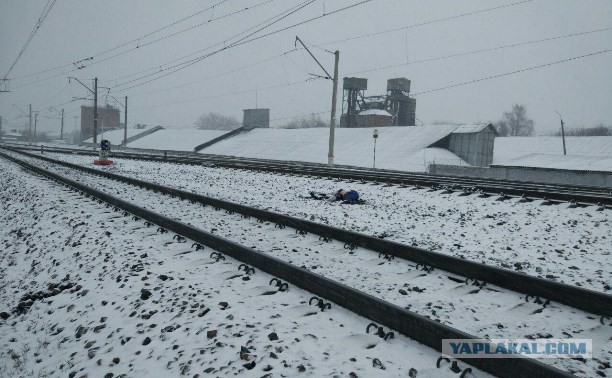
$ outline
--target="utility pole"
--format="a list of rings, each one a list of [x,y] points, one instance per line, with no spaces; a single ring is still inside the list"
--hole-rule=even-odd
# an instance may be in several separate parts
[[[31,145],[32,143],[32,106],[30,103],[29,108],[29,127],[28,140],[28,144]]]
[[[328,165],[333,166],[334,164],[334,150],[335,136],[336,114],[337,91],[338,83],[338,74],[339,56],[339,52],[337,49],[334,54],[335,56],[335,64],[333,82],[332,108],[331,114],[330,127],[329,145],[328,160]]]
[[[61,118],[61,130],[60,139],[63,140],[64,121],[64,110],[62,107]]]
[[[97,76],[94,80],[94,105],[93,114],[94,120],[93,118],[94,124],[93,147],[94,150],[96,150],[97,138],[97,115],[98,117],[97,108],[97,91],[98,81]]]
[[[564,123],[561,116],[558,112],[555,112],[559,115],[560,119],[562,135],[563,147],[564,157],[566,154],[566,146],[565,142],[564,127]]]
[[[72,82],[69,80],[74,79],[93,94],[94,94],[94,98],[93,121],[94,125],[93,136],[93,147],[94,151],[96,150],[97,138],[97,95],[98,81],[97,76],[94,80],[94,89],[93,91],[79,80],[78,78],[74,77],[68,77],[69,83]],[[79,139],[82,137],[81,135]]]
[[[2,136],[2,116],[0,116],[0,141],[1,143],[3,139]]]
[[[77,122],[78,116],[74,116],[74,138],[76,138],[78,142],[77,144],[80,144],[81,140],[80,139],[80,130],[77,136]],[[73,140],[74,142],[74,139]]]
[[[35,117],[34,130],[34,141],[36,144],[37,140],[37,123],[38,113],[35,113]]]
[[[301,40],[297,35],[295,44],[296,46],[298,41],[306,50],[310,55],[317,63],[327,76],[326,77],[310,74],[321,78],[329,79],[333,80],[333,85],[332,104],[330,124],[329,146],[328,153],[328,165],[333,166],[334,164],[334,150],[335,136],[336,114],[337,91],[338,81],[339,50],[334,51],[335,59],[334,73],[333,77],[329,74],[321,64],[312,53]]]
[[[129,97],[125,96],[124,116],[124,139],[123,144],[124,148],[127,147],[127,134],[128,120],[127,116],[128,112],[128,98]]]

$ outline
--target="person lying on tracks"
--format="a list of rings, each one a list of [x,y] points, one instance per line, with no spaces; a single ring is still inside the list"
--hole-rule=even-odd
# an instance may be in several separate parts
[[[358,192],[354,190],[349,190],[341,189],[337,191],[329,194],[320,193],[312,192],[314,191],[309,192],[310,196],[315,199],[320,200],[326,200],[331,202],[340,201],[344,204],[353,204],[359,202],[359,196]]]

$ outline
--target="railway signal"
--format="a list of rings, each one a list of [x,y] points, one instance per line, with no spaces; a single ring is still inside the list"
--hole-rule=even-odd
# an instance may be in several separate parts
[[[113,164],[113,161],[109,159],[108,158],[111,147],[111,143],[107,140],[105,139],[101,141],[100,145],[99,158],[98,160],[94,160],[94,165],[108,165]]]

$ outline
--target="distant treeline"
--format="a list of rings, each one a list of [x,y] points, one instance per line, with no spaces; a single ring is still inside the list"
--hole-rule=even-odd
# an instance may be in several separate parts
[[[601,124],[598,125],[593,127],[586,127],[566,129],[564,130],[565,136],[612,136],[612,127],[608,127]],[[561,130],[559,130],[551,134],[553,136],[562,136]]]

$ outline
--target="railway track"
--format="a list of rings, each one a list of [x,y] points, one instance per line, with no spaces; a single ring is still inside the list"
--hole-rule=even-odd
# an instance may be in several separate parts
[[[113,155],[121,158],[145,160],[160,160],[177,163],[202,165],[213,164],[221,167],[262,171],[278,173],[298,174],[352,181],[410,186],[416,189],[442,188],[451,192],[460,192],[466,195],[493,196],[500,200],[519,198],[526,202],[543,200],[547,204],[569,203],[573,206],[599,205],[603,208],[612,208],[612,188],[546,184],[527,182],[444,176],[385,170],[372,170],[355,167],[329,167],[322,164],[233,157],[179,152],[136,152],[114,151]],[[90,150],[43,147],[45,151],[96,156],[96,152]],[[35,151],[40,149],[30,147],[4,146],[8,148]]]
[[[281,227],[288,226],[295,227],[296,231],[318,233],[323,238],[334,238],[342,241],[345,243],[344,247],[349,247],[347,253],[353,254],[351,246],[358,246],[367,247],[375,251],[381,251],[386,247],[391,251],[401,247],[393,243],[363,235],[359,239],[359,235],[352,235],[355,234],[346,231],[329,228],[325,228],[329,226],[318,225],[318,227],[324,227],[318,229],[316,224],[312,224],[296,219],[278,214],[270,213],[260,210],[254,209],[239,205],[228,203],[210,198],[203,198],[192,193],[178,191],[174,189],[165,188],[155,185],[149,186],[149,189],[155,190],[176,196],[183,196],[183,198],[209,205],[220,209],[223,208],[229,213],[236,212],[240,212],[244,217],[256,216],[264,222],[269,221],[277,222],[278,230],[280,232],[284,232]],[[357,306],[357,307],[366,312],[365,316],[371,319],[394,329],[396,329],[410,337],[417,336],[422,333],[422,327],[426,328],[439,325],[439,323],[422,317],[411,312],[411,316],[415,315],[417,318],[412,317],[409,323],[413,323],[418,320],[418,329],[414,329],[414,324],[408,326],[397,320],[392,318],[386,318],[385,315],[377,312],[381,311],[387,313],[390,309],[380,305],[378,302],[373,302],[368,305],[365,311],[363,303]],[[484,289],[482,283],[479,283],[480,287],[478,288],[470,287],[470,285],[455,285],[458,283],[463,282],[464,277],[457,277],[447,276],[438,272],[434,273],[428,271],[424,274],[423,272],[430,269],[427,265],[420,268],[425,270],[420,270],[418,265],[416,267],[416,269],[410,269],[408,273],[412,272],[409,276],[405,276],[402,278],[411,280],[420,279],[422,284],[427,284],[430,288],[432,282],[436,282],[440,283],[444,281],[448,285],[449,280],[455,281],[454,285],[462,288],[461,290],[468,291],[485,292],[489,290],[496,295],[500,291],[493,287]],[[307,274],[309,274],[308,270],[302,268],[302,269],[291,266],[293,267],[285,272],[287,280],[296,275],[302,278],[305,281],[296,284],[299,286],[308,285],[325,286],[316,280],[311,281],[313,278]],[[199,240],[189,235],[198,233],[187,226],[187,228],[170,223],[171,220],[167,219],[162,219],[162,221],[155,221],[157,215],[147,214],[148,218],[152,216],[155,219],[151,220],[180,234],[191,238],[195,240]],[[243,250],[244,251],[235,256],[233,254],[232,256],[244,261],[249,264],[256,265],[261,269],[270,269],[270,267],[265,268],[269,264],[276,266],[278,266],[278,261],[271,261],[259,257],[255,259]],[[330,299],[337,303],[342,305],[348,308],[352,308],[353,304],[345,305],[342,301],[353,296],[352,292],[348,294],[338,294],[338,290],[343,291],[333,286],[327,288],[332,292],[320,292],[316,294]],[[440,262],[436,260],[442,256],[433,256],[435,255],[419,249],[412,248],[414,253],[413,260],[415,255],[430,254],[425,258],[425,262],[421,261],[418,264],[421,264],[433,261],[439,267],[446,268],[447,271],[451,271],[450,267],[458,262],[451,260],[446,267]],[[111,199],[108,198],[104,199],[116,206],[121,207],[132,213],[143,217],[143,210],[146,214],[146,210],[139,208],[130,208],[131,205],[128,204],[126,209],[126,204],[115,198]],[[405,258],[410,256],[402,256],[402,253],[396,254],[387,253],[386,256],[378,256],[383,263],[391,265],[391,260],[390,256],[396,256]],[[554,285],[548,289],[551,293],[560,290],[571,290],[578,289],[580,288],[565,287],[566,285],[561,285],[553,282]],[[130,182],[130,184],[135,185],[144,186],[148,184],[131,179],[116,177],[115,175],[114,179],[120,179],[125,182]],[[216,241],[211,245],[209,240],[207,244],[216,249],[223,251],[229,247],[223,243],[219,244],[214,244],[220,242]],[[436,343],[433,340],[441,334],[436,334],[437,336],[429,335],[430,341],[417,339],[417,340],[431,346]],[[513,272],[494,272],[497,274],[504,273],[501,275],[513,274],[521,277],[506,276],[506,278],[519,278],[526,279],[524,275],[517,274]],[[361,271],[360,274],[367,275],[371,275],[376,273],[376,269],[368,271]],[[373,263],[371,258],[365,262],[374,267],[380,266],[379,262]],[[599,299],[601,299],[609,304],[611,303],[608,296],[601,294],[605,297]],[[587,291],[580,292],[581,296],[590,295]],[[477,264],[478,268],[488,268],[481,264]],[[391,311],[393,314],[397,314],[398,309]],[[412,291],[415,287],[409,287],[407,289]],[[543,310],[535,308],[535,310],[541,312]],[[298,238],[304,235],[298,233]],[[91,173],[100,174],[100,172],[89,172]],[[269,272],[277,276],[281,277],[273,272]],[[414,291],[418,292],[418,285]],[[398,306],[391,305],[393,309]],[[414,265],[410,265],[411,268],[415,268]],[[335,295],[341,295],[340,299]],[[439,348],[439,343],[440,337],[437,341]],[[205,235],[206,237],[210,237],[212,235]],[[473,269],[477,267],[476,266],[469,268]],[[549,306],[549,309],[556,306]],[[365,260],[361,260],[362,265]],[[588,298],[592,300],[593,296]],[[203,238],[200,234],[198,237]],[[228,214],[226,215],[230,216],[233,214]],[[234,254],[238,252],[230,252]],[[299,270],[299,274],[295,269]],[[475,276],[467,276],[471,278]],[[527,281],[531,278],[527,277]],[[430,283],[426,283],[429,279]],[[498,370],[495,374],[499,374]],[[301,275],[306,273],[306,276]],[[77,169],[73,167],[70,169]],[[444,256],[443,257],[448,258],[448,256]],[[464,292],[463,295],[468,294]],[[534,310],[532,307],[530,311]],[[610,311],[608,309],[603,311]],[[399,269],[402,270],[401,266]],[[454,288],[456,291],[457,287]],[[245,249],[250,251],[250,249]],[[437,274],[434,278],[433,276]],[[384,308],[384,310],[379,309]]]
[[[595,291],[565,284],[483,264],[474,262],[379,238],[273,212],[255,208],[153,183],[53,159],[39,155],[21,153],[30,158],[37,159],[94,175],[111,179],[146,189],[156,191],[182,199],[224,210],[230,214],[237,213],[244,217],[254,217],[261,221],[273,222],[281,227],[290,227],[299,232],[315,233],[322,239],[334,239],[343,242],[345,247],[350,250],[359,247],[368,249],[387,257],[391,256],[403,259],[423,266],[436,268],[474,280],[482,281],[521,293],[551,300],[601,316],[612,316],[612,296]]]

